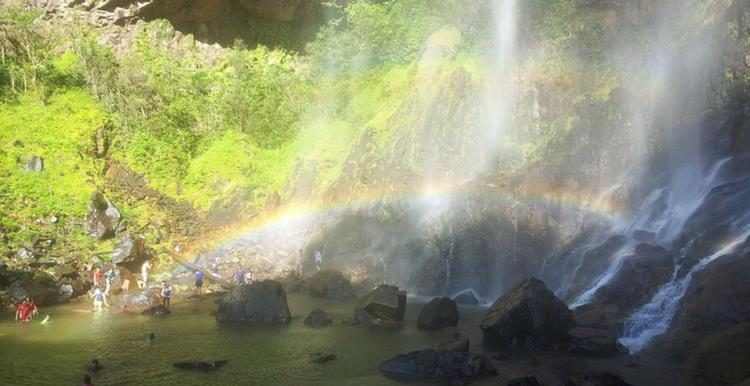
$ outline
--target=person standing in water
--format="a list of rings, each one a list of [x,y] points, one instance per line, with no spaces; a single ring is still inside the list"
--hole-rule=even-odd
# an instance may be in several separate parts
[[[28,305],[28,307],[31,313],[31,319],[38,314],[38,310],[37,306],[32,298],[27,298],[29,297],[26,298]]]
[[[204,276],[203,272],[199,271],[200,270],[195,270],[195,284],[196,294],[200,296],[202,291],[203,282]]]
[[[171,293],[172,290],[170,284],[166,281],[164,281],[162,285],[161,295],[162,299],[162,305],[168,308],[170,307],[170,303]]]
[[[150,270],[152,266],[151,265],[150,260],[146,260],[143,264],[141,268],[143,287],[144,288],[148,289],[148,275]]]
[[[109,304],[107,303],[106,294],[97,286],[92,296],[93,300],[94,310],[96,312],[103,311],[103,306],[109,307]]]
[[[31,321],[31,309],[28,302],[28,298],[24,298],[21,303],[18,304],[15,317],[15,321],[27,322]]]
[[[314,257],[314,259],[317,271],[320,271],[322,266],[322,254],[319,250],[315,250]]]

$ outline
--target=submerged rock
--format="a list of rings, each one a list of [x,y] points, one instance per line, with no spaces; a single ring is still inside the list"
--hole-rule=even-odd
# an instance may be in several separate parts
[[[459,321],[459,315],[456,302],[446,297],[441,297],[433,299],[423,307],[419,315],[417,323],[418,329],[423,330],[432,331],[447,327],[455,327]]]
[[[270,280],[266,280],[261,282],[235,287],[220,299],[216,317],[219,322],[266,323],[285,324],[291,322],[291,315],[288,307],[286,294],[280,283]]]
[[[171,314],[171,310],[165,306],[163,305],[157,305],[148,308],[141,312],[141,315],[159,316],[163,316]]]
[[[304,324],[307,326],[317,328],[326,326],[332,324],[333,320],[327,312],[319,308],[317,308],[312,311],[307,316],[304,320]]]
[[[356,295],[351,283],[340,271],[330,270],[322,270],[305,280],[303,291],[315,297],[322,297],[330,299],[354,299]]]
[[[399,355],[381,363],[379,371],[389,377],[399,380],[425,380],[450,381],[465,380],[487,376],[496,375],[497,371],[485,355],[465,352],[429,350],[417,351]]]
[[[380,285],[360,300],[355,308],[354,319],[361,323],[377,324],[380,323],[399,323],[403,322],[406,309],[406,292],[398,289],[400,288],[390,285]]]
[[[455,339],[437,344],[435,347],[436,350],[441,351],[449,351],[468,352],[470,349],[470,341],[468,337],[463,336],[459,336],[455,338]]]
[[[467,290],[456,295],[453,299],[457,304],[468,305],[480,305],[480,300],[476,296],[473,291],[469,291]]]
[[[173,363],[173,367],[181,369],[190,370],[211,371],[216,370],[225,365],[229,361],[225,360],[219,360],[215,361],[189,361],[179,362]]]
[[[500,347],[518,345],[529,341],[535,345],[542,346],[557,342],[563,342],[569,339],[567,333],[575,324],[572,313],[565,304],[546,288],[543,282],[534,278],[526,280],[498,299],[490,308],[480,324],[486,344]]]

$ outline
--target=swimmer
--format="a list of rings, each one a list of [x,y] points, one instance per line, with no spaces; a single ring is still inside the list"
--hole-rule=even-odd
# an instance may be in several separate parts
[[[147,336],[146,341],[149,344],[154,344],[156,340],[156,335],[152,332]]]
[[[94,373],[98,371],[103,368],[100,364],[99,360],[95,358],[94,360],[93,358],[88,367],[88,371]]]
[[[40,323],[43,324],[47,324],[49,322],[50,318],[51,317],[47,314],[44,318]]]

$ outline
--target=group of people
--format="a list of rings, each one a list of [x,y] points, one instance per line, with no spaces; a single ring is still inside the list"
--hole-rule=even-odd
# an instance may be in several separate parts
[[[249,270],[245,271],[240,267],[238,267],[235,272],[235,279],[238,285],[247,285],[252,284],[254,280],[254,276],[253,271]]]
[[[28,322],[32,321],[34,317],[38,314],[38,308],[33,299],[26,297],[17,306],[15,321]]]

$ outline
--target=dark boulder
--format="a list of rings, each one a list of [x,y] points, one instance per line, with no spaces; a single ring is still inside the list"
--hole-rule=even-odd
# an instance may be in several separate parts
[[[465,305],[471,305],[475,306],[480,304],[480,300],[478,299],[473,291],[468,290],[460,293],[452,299],[458,304]]]
[[[108,239],[114,237],[118,225],[121,219],[121,214],[117,208],[99,192],[93,192],[88,208],[87,216],[84,224],[86,233],[90,236],[100,240]]]
[[[189,361],[179,362],[173,363],[173,367],[180,369],[189,370],[209,371],[213,371],[218,369],[223,366],[229,361],[225,360],[219,360],[217,361]]]
[[[537,377],[531,376],[526,376],[522,377],[516,378],[509,380],[506,384],[506,386],[543,386],[545,385],[536,378]]]
[[[389,285],[380,285],[360,300],[355,308],[354,317],[358,322],[367,324],[390,323],[399,323],[403,322],[406,309],[406,292],[401,290],[397,287]]]
[[[399,355],[381,363],[379,371],[389,377],[400,381],[417,380],[444,381],[457,381],[496,375],[497,371],[485,355],[465,352],[447,351],[429,350],[417,351]]]
[[[613,356],[620,353],[620,348],[617,342],[617,337],[613,334],[606,330],[586,327],[575,327],[568,331],[570,338],[570,351],[575,354],[584,356],[605,357]]]
[[[357,297],[351,283],[340,271],[330,270],[322,270],[305,280],[303,291],[315,297],[322,297],[330,299],[351,299]]]
[[[542,346],[553,343],[567,341],[569,337],[566,332],[576,325],[572,313],[565,304],[546,288],[543,282],[534,278],[526,280],[498,299],[490,308],[480,324],[486,344],[499,347],[516,345],[530,341],[536,346]]]
[[[448,327],[455,327],[459,321],[459,315],[457,306],[455,302],[449,298],[445,297],[442,297],[433,299],[423,307],[418,317],[417,326],[420,330],[432,331]]]
[[[304,324],[307,326],[317,328],[327,326],[331,324],[333,320],[327,312],[319,308],[316,308],[308,314],[304,320]]]
[[[216,317],[219,322],[264,323],[270,323],[285,324],[291,322],[291,315],[288,307],[286,293],[280,283],[270,280],[266,280],[261,282],[235,287],[220,299]]]
[[[588,372],[578,379],[569,379],[566,385],[589,386],[632,386],[632,385],[623,380],[620,376],[607,372]]]
[[[150,307],[141,312],[141,315],[158,316],[163,316],[171,314],[171,313],[170,309],[163,305],[157,305]]]

